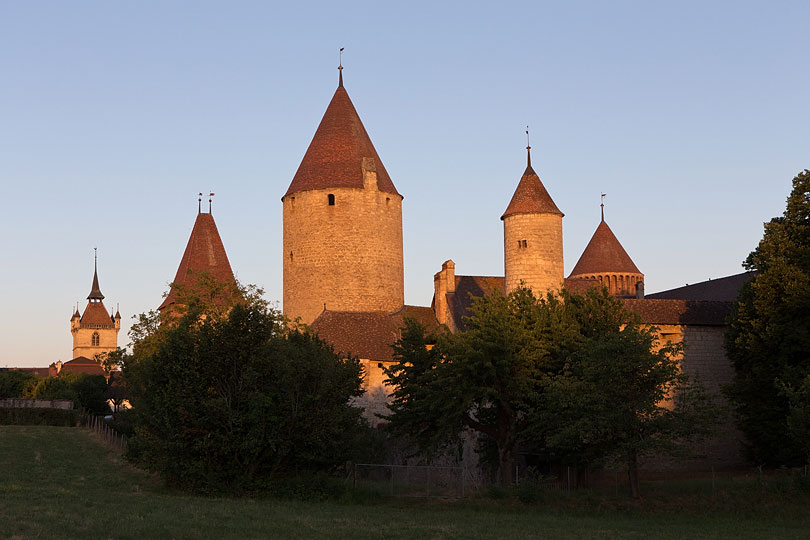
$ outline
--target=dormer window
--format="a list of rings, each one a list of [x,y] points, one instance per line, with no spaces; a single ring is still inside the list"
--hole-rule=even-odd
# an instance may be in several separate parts
[[[328,205],[330,206],[334,206],[335,204],[335,195],[333,194],[328,194]]]

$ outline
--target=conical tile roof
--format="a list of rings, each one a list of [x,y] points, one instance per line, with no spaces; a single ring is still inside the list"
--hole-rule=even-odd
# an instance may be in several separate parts
[[[399,195],[373,145],[343,85],[340,83],[322,119],[285,196],[299,191],[345,187],[352,188],[363,188],[362,158],[372,158],[376,165],[378,190]]]
[[[187,245],[176,274],[171,290],[158,309],[161,310],[176,302],[177,293],[174,285],[180,285],[193,286],[194,278],[204,272],[217,281],[232,284],[235,280],[228,258],[213,217],[210,213],[198,213]]]
[[[509,216],[516,214],[531,213],[545,213],[563,215],[563,213],[559,210],[529,162],[506,210],[501,217],[502,220]]]
[[[584,274],[613,273],[628,273],[641,274],[606,222],[602,220],[596,230],[570,275],[572,277]]]
[[[112,325],[114,321],[101,301],[89,301],[81,317],[80,322],[84,325],[90,324],[97,325]]]

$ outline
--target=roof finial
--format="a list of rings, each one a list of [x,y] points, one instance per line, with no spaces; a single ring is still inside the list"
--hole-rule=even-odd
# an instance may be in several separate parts
[[[213,213],[212,212],[212,197],[216,194],[212,192],[209,192],[209,201],[208,199],[209,205],[209,214]]]
[[[531,168],[531,157],[530,152],[531,148],[530,143],[529,128],[528,124],[526,127],[527,143],[527,166]]]
[[[343,81],[342,72],[343,68],[342,63],[342,52],[344,51],[344,47],[341,47],[339,51],[339,68],[338,66],[339,74],[339,88],[343,88]]]
[[[202,195],[203,195],[200,191],[198,194],[198,214],[202,213],[201,212],[201,205]]]
[[[600,206],[601,212],[601,221],[604,222],[604,200],[607,194],[603,193],[601,195],[601,202]]]
[[[94,247],[94,273],[97,272],[97,247]]]

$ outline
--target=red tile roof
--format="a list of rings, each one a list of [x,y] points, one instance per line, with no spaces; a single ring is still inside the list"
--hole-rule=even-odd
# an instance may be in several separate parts
[[[101,300],[97,302],[88,302],[87,306],[79,321],[84,325],[91,324],[112,326],[114,321]]]
[[[564,215],[557,207],[539,178],[530,165],[528,165],[518,185],[506,210],[501,217],[502,220],[507,217],[515,214],[528,213],[546,213],[557,214],[561,216]]]
[[[605,221],[601,221],[569,277],[574,277],[585,274],[606,273],[627,273],[642,274],[640,272]]]
[[[351,188],[363,188],[362,158],[371,158],[375,161],[376,167],[378,190],[398,195],[398,193],[372,143],[345,89],[341,84],[333,96],[298,169],[285,195],[306,190],[346,187]]]
[[[669,299],[692,300],[703,300],[735,302],[741,287],[755,276],[758,272],[745,272],[739,274],[697,283],[673,289],[651,294],[644,296],[648,299]]]
[[[81,356],[73,359],[62,364],[60,374],[69,372],[78,373],[84,373],[105,375],[104,371],[99,363],[94,360]]]
[[[323,339],[333,345],[336,352],[347,355],[351,354],[360,358],[376,361],[392,361],[392,351],[391,346],[400,336],[400,329],[404,326],[403,317],[409,317],[417,320],[430,329],[435,329],[439,327],[431,307],[405,306],[399,312],[392,314],[381,312],[366,312],[324,311],[311,325],[313,330]]]
[[[227,283],[234,283],[235,279],[228,258],[213,217],[210,213],[198,213],[187,245],[174,279],[173,284],[191,286],[196,277],[203,273],[220,282]],[[161,310],[176,302],[177,294],[174,285],[158,309]]]

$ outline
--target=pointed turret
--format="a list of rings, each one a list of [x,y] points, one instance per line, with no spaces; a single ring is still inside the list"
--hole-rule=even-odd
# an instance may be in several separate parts
[[[570,275],[568,279],[586,279],[597,280],[606,286],[611,293],[620,296],[635,296],[639,282],[643,284],[644,276],[632,260],[604,219],[604,209],[602,205],[602,218],[597,228]]]
[[[501,217],[502,220],[510,216],[517,214],[527,214],[538,213],[555,214],[561,216],[565,215],[558,208],[552,199],[536,172],[532,169],[530,151],[530,145],[527,149],[527,166],[505,212]]]
[[[157,310],[162,310],[177,302],[178,293],[177,287],[193,287],[200,275],[206,275],[218,282],[229,284],[235,284],[235,279],[226,252],[213,217],[211,213],[198,212],[193,228],[168,296],[163,301]]]
[[[364,159],[371,161],[371,166],[376,172],[378,190],[395,195],[399,195],[380,158],[343,84],[341,67],[339,85],[332,98],[296,173],[284,197],[300,191],[318,189],[341,188],[365,188],[366,182],[363,171],[370,166],[364,163]]]
[[[404,304],[404,287],[402,229],[402,201],[343,85],[341,65],[339,85],[333,96],[293,179],[283,198],[283,231],[284,313],[292,319],[299,317],[308,324],[323,312],[324,303],[333,311],[380,311],[390,313],[400,310]]]
[[[558,290],[563,284],[562,212],[557,207],[531,164],[531,146],[527,145],[527,166],[506,210],[501,217],[504,224],[504,243],[505,289],[508,293],[522,285],[531,288],[536,296],[544,296],[546,292]]]

